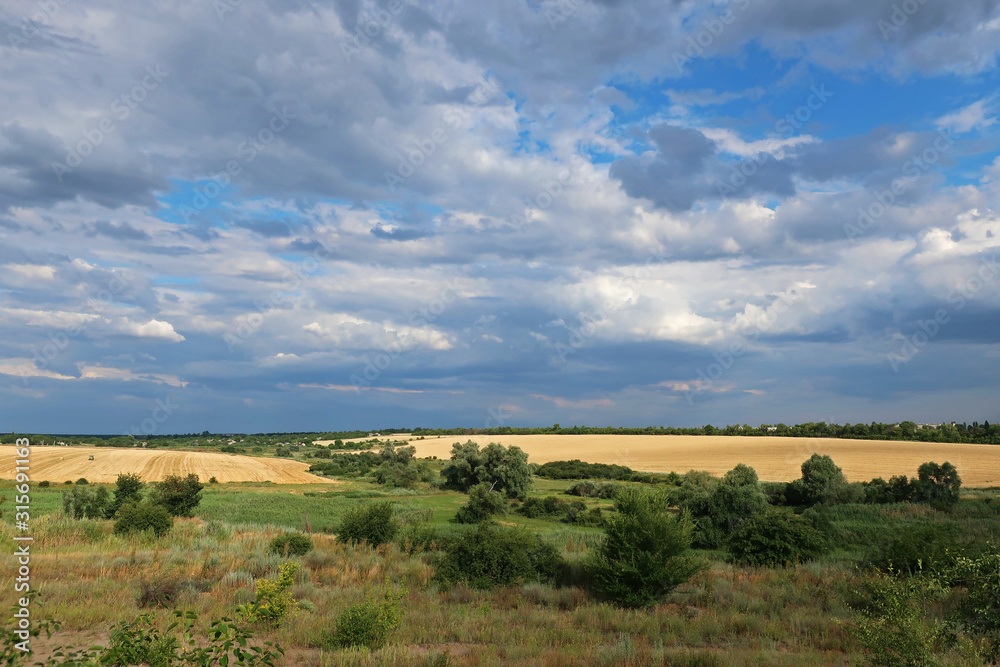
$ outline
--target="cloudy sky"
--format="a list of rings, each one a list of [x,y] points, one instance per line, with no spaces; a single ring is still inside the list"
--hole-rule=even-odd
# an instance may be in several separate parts
[[[860,1],[527,0],[402,2],[1,0],[0,25],[0,430],[92,433],[297,430],[390,426],[649,425],[998,419],[1000,344],[1000,93],[1000,1]]]

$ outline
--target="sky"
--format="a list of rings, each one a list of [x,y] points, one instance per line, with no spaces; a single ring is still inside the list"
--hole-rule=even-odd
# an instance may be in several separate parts
[[[1000,127],[999,0],[676,1],[640,0],[357,1],[176,0],[1,0],[0,5],[0,431],[127,434],[338,430],[394,426],[695,425],[736,423],[997,420],[1000,389]]]

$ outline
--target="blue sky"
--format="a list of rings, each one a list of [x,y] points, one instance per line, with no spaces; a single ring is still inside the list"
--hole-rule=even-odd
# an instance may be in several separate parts
[[[647,425],[998,419],[1000,320],[999,2],[982,0],[946,5],[854,0],[806,5],[776,0],[691,3],[593,1],[468,3],[294,2],[12,2],[0,10],[0,429],[43,432],[303,431],[386,426]]]

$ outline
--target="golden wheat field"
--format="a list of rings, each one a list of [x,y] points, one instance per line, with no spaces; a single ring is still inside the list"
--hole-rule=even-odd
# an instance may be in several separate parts
[[[268,481],[278,484],[326,483],[334,481],[308,473],[308,464],[285,459],[263,458],[216,453],[107,448],[73,447],[37,447],[31,447],[30,466],[30,478],[34,481],[60,482],[85,478],[90,482],[103,483],[114,482],[119,473],[138,473],[145,481],[161,481],[168,475],[197,474],[203,483],[214,476],[219,482]],[[14,446],[1,446],[4,464],[0,471],[0,477],[11,479],[15,478]]]
[[[900,474],[915,476],[919,465],[925,461],[950,462],[956,466],[965,486],[1000,486],[1000,446],[945,443],[778,437],[639,435],[544,435],[483,436],[444,436],[412,441],[420,457],[435,456],[449,459],[453,442],[472,440],[482,445],[492,442],[518,446],[528,453],[530,462],[542,463],[558,460],[580,459],[587,462],[616,464],[646,472],[685,472],[691,469],[705,470],[715,475],[722,475],[740,462],[754,467],[763,481],[790,481],[801,476],[800,464],[814,453],[830,455],[850,481],[866,481],[876,477],[888,478]]]

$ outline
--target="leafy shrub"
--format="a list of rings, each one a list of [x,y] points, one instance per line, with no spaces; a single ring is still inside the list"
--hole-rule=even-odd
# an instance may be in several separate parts
[[[962,539],[961,529],[954,525],[923,524],[906,527],[900,531],[889,535],[870,548],[864,559],[863,564],[870,568],[910,575],[917,574],[922,571],[936,571],[951,564],[954,560],[954,552],[961,551],[966,544]]]
[[[173,611],[173,615],[177,620],[168,627],[167,632],[177,630],[178,638],[163,636],[155,626],[153,614],[146,614],[131,622],[121,622],[112,627],[108,648],[94,647],[78,658],[91,658],[87,660],[67,661],[61,664],[144,665],[151,667],[165,667],[173,665],[186,665],[204,667],[215,665],[231,665],[237,667],[275,667],[285,652],[280,646],[271,642],[265,642],[261,645],[249,645],[254,634],[239,627],[226,618],[212,621],[206,640],[200,640],[193,635],[199,619],[194,612]]]
[[[566,490],[566,494],[584,497],[592,497],[610,499],[614,497],[620,489],[621,485],[613,483],[597,483],[589,480],[585,480],[572,485]]]
[[[913,483],[904,475],[902,476],[894,476],[887,482],[880,477],[863,484],[865,493],[864,502],[874,504],[888,504],[912,501],[914,489]]]
[[[296,532],[285,533],[274,538],[270,544],[270,550],[275,553],[288,556],[292,555],[299,556],[306,554],[313,549],[313,541],[308,535]]]
[[[168,511],[164,507],[145,501],[141,503],[132,502],[123,506],[118,510],[117,517],[113,527],[113,533],[117,535],[123,535],[150,530],[158,537],[167,533],[173,525],[173,519]]]
[[[516,511],[520,514],[528,518],[551,517],[557,516],[565,513],[569,504],[554,496],[548,496],[544,498],[534,497],[527,498],[521,506]]]
[[[167,475],[163,481],[155,484],[154,501],[167,509],[172,516],[188,517],[193,516],[194,510],[200,503],[204,486],[200,483],[197,475],[192,473],[183,478],[176,475]]]
[[[579,501],[570,504],[563,520],[567,523],[572,523],[579,526],[599,526],[603,525],[603,511],[598,507],[587,509],[585,504]]]
[[[807,520],[794,514],[790,510],[774,508],[767,512],[759,514],[742,523],[728,539],[728,548],[735,561],[752,566],[773,566],[813,559],[822,554],[826,549],[826,541],[823,535]]]
[[[671,504],[667,494],[632,488],[624,490],[618,495],[615,504],[617,511],[605,519],[605,540],[589,558],[587,567],[599,592],[613,601],[627,607],[643,607],[655,603],[660,597],[688,579],[701,569],[701,563],[688,554],[694,527],[689,512],[676,518],[669,513]]]
[[[294,582],[294,576],[300,565],[292,560],[283,564],[279,569],[279,573],[276,579],[261,578],[256,581],[256,597],[254,601],[237,607],[237,614],[246,622],[252,622],[261,621],[271,625],[277,625],[281,623],[288,612],[293,611],[296,607],[296,602],[289,590]]]
[[[934,659],[935,649],[940,637],[939,629],[923,617],[923,605],[936,591],[926,586],[919,579],[898,580],[886,574],[878,574],[875,579],[866,583],[867,589],[863,594],[863,602],[857,609],[856,625],[851,631],[867,653],[868,664],[878,667],[922,667],[938,663]]]
[[[347,511],[337,531],[338,538],[342,541],[349,542],[367,542],[373,546],[376,546],[393,541],[399,531],[400,526],[394,515],[394,507],[392,501],[384,501],[363,505],[356,505]]]
[[[66,516],[76,519],[97,519],[105,517],[110,501],[109,493],[106,487],[90,488],[82,488],[76,487],[62,494],[63,509]]]
[[[740,464],[725,475],[721,483],[714,487],[710,492],[697,494],[691,497],[683,504],[684,508],[690,511],[696,526],[693,538],[694,545],[700,547],[715,548],[724,544],[741,523],[765,511],[768,507],[767,499],[759,484],[756,473],[753,468]]]
[[[148,608],[153,607],[170,608],[175,606],[180,593],[180,583],[174,579],[160,579],[160,580],[140,582],[139,592],[136,598],[136,603],[139,608]]]
[[[469,501],[460,508],[455,517],[455,522],[467,524],[478,523],[489,519],[496,515],[505,513],[508,508],[508,502],[500,492],[494,490],[493,486],[484,482],[469,488]]]
[[[1000,661],[1000,550],[991,545],[988,551],[974,558],[960,556],[956,558],[951,575],[957,586],[965,588],[965,595],[956,610],[956,619],[965,624],[974,631],[986,636],[992,642],[986,656],[995,663]]]
[[[390,632],[398,626],[401,615],[399,608],[400,600],[405,596],[406,590],[395,593],[385,591],[382,600],[368,599],[361,603],[347,608],[339,614],[334,631],[322,637],[321,644],[326,650],[359,646],[374,650],[380,649],[386,645]]]
[[[215,476],[211,476],[209,480],[209,484],[218,484],[218,481],[216,477]]]
[[[127,503],[132,502],[139,502],[141,499],[141,492],[144,484],[141,478],[138,474],[119,474],[116,483],[114,499],[106,512],[108,518],[114,518],[121,507]]]
[[[50,482],[47,480],[45,480],[38,483],[38,487],[43,488],[47,488],[50,486]]]
[[[481,523],[476,528],[446,542],[444,546],[444,553],[437,567],[437,579],[449,583],[464,582],[475,588],[485,589],[527,582],[554,580],[561,566],[561,559],[556,548],[543,541],[540,536],[523,528],[509,528],[490,523]]]

